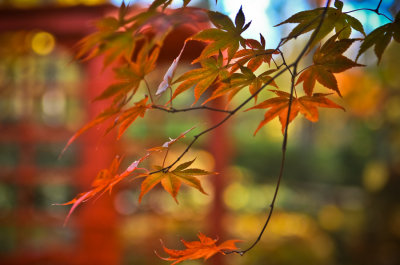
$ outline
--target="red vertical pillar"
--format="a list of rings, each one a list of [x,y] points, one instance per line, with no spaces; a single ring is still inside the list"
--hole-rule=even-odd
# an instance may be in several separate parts
[[[121,254],[121,249],[118,238],[117,221],[117,214],[113,207],[113,200],[107,192],[99,198],[90,200],[82,205],[79,216],[79,234],[80,238],[79,255],[80,264],[113,265],[120,264]],[[111,134],[103,138],[104,128],[98,128],[94,127],[82,136],[82,164],[83,162],[81,186],[85,190],[90,188],[91,183],[96,176],[98,171],[109,166],[116,153],[115,135]],[[112,71],[108,69],[103,71],[102,57],[91,60],[87,65],[86,74],[87,79],[85,105],[87,103],[88,121],[92,119],[104,109],[107,104],[104,102],[98,102],[92,103],[93,98],[99,94],[112,79]]]
[[[209,149],[215,160],[215,171],[220,173],[214,177],[212,182],[213,186],[214,196],[208,219],[209,221],[208,226],[209,234],[213,237],[217,237],[223,240],[226,238],[226,229],[224,225],[224,218],[227,211],[223,199],[223,193],[227,183],[228,177],[226,173],[231,160],[232,148],[231,142],[229,138],[229,128],[228,126],[229,122],[228,122],[210,132],[209,145],[210,145]],[[219,122],[229,114],[221,112],[209,112],[209,120],[213,125]],[[224,265],[226,260],[222,258],[222,255],[216,255],[210,262],[216,265]],[[221,109],[225,108],[225,102],[223,98],[220,98],[214,101],[213,107]]]

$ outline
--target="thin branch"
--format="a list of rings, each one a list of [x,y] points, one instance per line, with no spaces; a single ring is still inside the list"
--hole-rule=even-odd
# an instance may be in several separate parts
[[[271,59],[275,65],[276,68],[279,69],[279,67],[276,62],[274,58],[271,57]]]
[[[277,50],[281,56],[282,61],[282,65],[287,66],[285,67],[289,69],[288,70],[290,73],[292,77],[293,75],[293,73],[288,66],[288,65],[285,59],[284,55],[280,49]]]
[[[168,108],[163,106],[157,105],[152,105],[152,108],[165,111],[166,112],[172,113],[185,112],[196,110],[208,110],[218,112],[230,113],[233,111],[221,109],[205,106],[193,107],[188,108],[178,109],[171,107]]]
[[[379,9],[383,0],[380,0],[377,6],[376,11],[377,12],[379,12]]]
[[[163,168],[165,164],[165,162],[169,152],[169,147],[166,151],[163,161],[162,166]]]
[[[370,11],[376,13],[376,14],[384,17],[390,21],[393,22],[393,19],[389,18],[388,16],[383,13],[382,14],[379,10],[382,3],[382,0],[380,0],[376,8],[375,9],[367,8],[361,8],[345,12],[344,13],[346,14],[358,11],[362,11],[362,10],[366,11]]]
[[[313,65],[310,65],[306,67],[299,71],[298,74],[300,74],[304,71],[311,67]]]
[[[360,9],[356,9],[349,11],[343,13],[349,14],[347,13],[352,13],[358,11],[363,11],[361,10],[367,11],[371,11],[377,14],[378,15],[382,16],[389,20],[389,21],[393,22],[393,19],[389,18],[388,16],[383,13],[381,13],[375,9],[365,8],[358,8]]]
[[[287,68],[293,67],[291,82],[291,88],[288,106],[288,109],[286,121],[282,146],[282,153],[280,169],[277,182],[272,200],[270,205],[270,209],[268,213],[267,218],[263,226],[263,227],[255,241],[247,249],[240,251],[234,251],[224,252],[227,254],[236,253],[242,255],[254,248],[261,239],[263,234],[267,227],[271,218],[282,178],[285,165],[286,154],[288,134],[288,130],[290,121],[290,117],[295,88],[295,79],[297,75],[297,68],[300,61],[304,55],[319,32],[330,4],[331,0],[327,0],[327,2],[319,23],[316,29],[302,50],[293,64],[289,65],[286,64]]]

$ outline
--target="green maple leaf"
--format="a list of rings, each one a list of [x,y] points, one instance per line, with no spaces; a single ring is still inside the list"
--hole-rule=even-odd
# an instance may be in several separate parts
[[[214,82],[218,78],[222,80],[227,78],[229,74],[228,70],[223,65],[223,57],[221,53],[217,59],[212,57],[201,61],[201,68],[195,69],[185,73],[177,79],[174,83],[182,82],[177,88],[174,92],[171,100],[181,93],[194,86],[195,103],[200,97]]]
[[[365,33],[362,24],[355,18],[347,14],[342,12],[343,3],[340,1],[335,1],[335,7],[337,8],[328,7],[326,15],[318,33],[310,45],[309,51],[310,50],[334,29],[336,33],[340,32],[338,39],[344,39],[349,38],[353,29],[361,33],[365,36]],[[318,27],[320,20],[325,8],[317,8],[312,10],[304,11],[297,13],[276,26],[288,23],[298,23],[298,25],[289,33],[284,42],[297,37],[308,32],[313,31]]]
[[[374,50],[375,55],[378,57],[378,64],[380,61],[383,53],[389,44],[392,38],[397,42],[400,43],[400,10],[397,14],[393,23],[388,23],[376,29],[366,36],[363,42],[360,47],[357,57],[356,61],[362,53],[363,54],[366,50],[375,45]]]
[[[241,7],[237,14],[235,20],[234,24],[229,17],[221,13],[212,11],[208,11],[209,20],[217,27],[212,29],[207,29],[200,32],[189,38],[189,40],[195,40],[207,42],[210,42],[203,50],[199,57],[193,61],[193,63],[198,62],[205,59],[209,57],[217,54],[221,51],[227,50],[228,56],[228,61],[233,58],[234,55],[238,49],[240,44],[245,48],[245,39],[241,35],[250,25],[251,21],[245,25],[245,17],[243,12]]]
[[[317,81],[324,86],[337,92],[340,97],[341,94],[337,84],[337,81],[333,73],[339,73],[356,66],[363,66],[342,55],[350,46],[353,42],[359,39],[342,39],[336,40],[341,33],[340,31],[333,36],[320,48],[318,48],[313,57],[313,65],[312,65],[301,73],[297,81],[296,85],[303,82],[303,88],[305,93],[309,96],[313,95],[313,90]]]

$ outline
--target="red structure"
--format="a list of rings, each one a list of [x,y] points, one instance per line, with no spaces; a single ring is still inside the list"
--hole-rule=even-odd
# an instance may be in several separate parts
[[[51,184],[57,185],[68,183],[72,190],[64,202],[76,194],[87,189],[98,171],[108,165],[118,151],[114,136],[102,137],[103,132],[92,130],[84,135],[71,147],[72,151],[60,160],[55,159],[74,130],[63,124],[53,126],[38,124],[30,115],[26,116],[22,115],[18,120],[11,122],[0,121],[0,156],[0,184],[10,188],[13,208],[0,215],[0,229],[7,233],[0,255],[1,264],[55,264],[64,265],[83,264],[110,265],[122,264],[122,249],[118,233],[118,216],[112,204],[112,199],[105,195],[87,207],[80,207],[66,228],[62,228],[62,220],[65,216],[65,212],[54,214],[54,206],[45,205],[50,211],[44,211],[36,205],[38,197],[45,196],[46,187]],[[37,30],[48,32],[55,36],[58,45],[69,49],[80,39],[93,31],[93,21],[115,10],[114,6],[106,5],[93,7],[80,6],[65,8],[41,8],[25,10],[0,10],[0,33]],[[88,121],[100,112],[104,105],[100,103],[91,104],[91,100],[111,82],[112,78],[111,70],[102,71],[102,59],[95,59],[81,66],[84,73],[81,77],[82,88],[75,96],[80,103],[82,111],[86,117],[83,122]],[[223,173],[215,183],[215,199],[210,215],[210,231],[223,236],[221,222],[224,208],[221,193],[224,187]],[[182,27],[168,37],[166,47],[162,50],[160,59],[169,62],[178,54],[180,49],[176,42],[181,42],[192,33],[188,28]],[[211,151],[219,162],[216,170],[222,172],[228,161],[218,159],[225,157],[228,147],[226,142],[221,141],[225,132],[217,129],[211,139]],[[194,58],[200,51],[202,45],[193,43],[191,48],[192,54],[184,54],[183,58]],[[49,162],[42,161],[44,154],[54,146],[50,160],[59,165],[55,167]],[[13,154],[15,148],[15,161],[10,164],[7,159]],[[210,116],[211,121],[216,123],[220,116]],[[6,162],[1,163],[1,156],[6,157]],[[50,68],[49,76],[51,81],[52,72]]]
[[[39,211],[35,205],[36,188],[49,180],[39,178],[45,171],[47,176],[55,175],[52,181],[57,181],[58,176],[68,175],[74,179],[69,184],[73,186],[73,190],[80,191],[88,187],[102,165],[107,165],[117,151],[115,145],[107,137],[100,146],[96,140],[96,131],[82,137],[74,147],[73,164],[66,167],[48,168],[38,165],[38,142],[46,149],[54,143],[62,144],[71,136],[71,130],[62,125],[58,126],[47,126],[39,124],[27,117],[23,117],[13,124],[1,123],[1,144],[9,143],[18,147],[18,162],[6,175],[11,176],[3,181],[15,186],[16,203],[15,212],[0,222],[5,227],[12,227],[16,229],[14,237],[14,249],[1,258],[2,264],[120,264],[120,257],[116,227],[116,220],[117,216],[110,199],[100,199],[90,207],[83,207],[67,228],[61,228],[60,219]],[[58,45],[69,48],[81,38],[93,31],[92,22],[112,10],[113,6],[106,6],[88,7],[81,6],[68,8],[46,8],[23,10],[0,10],[0,32],[40,30],[48,32],[55,36]],[[101,104],[90,104],[92,98],[109,83],[112,77],[109,70],[100,75],[102,62],[98,59],[83,66],[84,74],[82,80],[84,89],[76,95],[82,103],[83,110],[88,115],[87,119],[93,118],[101,109]],[[34,238],[23,233],[41,226],[50,236],[54,236],[54,245],[47,245],[40,249],[32,249],[27,242]],[[76,235],[73,239],[64,238],[57,235],[65,233]],[[65,181],[60,177],[60,182]],[[65,159],[61,158],[60,163]]]

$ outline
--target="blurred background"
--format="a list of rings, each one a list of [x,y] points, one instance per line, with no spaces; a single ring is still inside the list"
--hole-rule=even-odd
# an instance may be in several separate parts
[[[221,174],[202,178],[208,197],[195,190],[183,188],[178,197],[179,205],[159,186],[138,203],[139,186],[137,182],[124,182],[110,194],[85,203],[75,211],[66,227],[61,226],[70,207],[52,205],[70,200],[77,194],[87,190],[98,171],[108,166],[116,154],[125,156],[122,169],[144,154],[144,150],[160,145],[170,137],[174,138],[193,125],[199,127],[172,150],[169,157],[176,157],[195,133],[220,120],[224,115],[206,112],[187,113],[171,115],[155,110],[148,113],[145,120],[138,120],[118,142],[112,134],[104,138],[102,129],[95,128],[81,136],[59,160],[58,156],[71,135],[101,110],[105,103],[91,103],[92,99],[113,81],[111,70],[103,70],[101,58],[83,63],[74,60],[74,46],[77,41],[94,31],[94,21],[115,11],[121,0],[0,0],[0,263],[40,265],[61,264],[115,265],[120,264],[169,264],[154,255],[154,250],[163,255],[159,238],[170,248],[182,248],[179,239],[194,240],[199,231],[222,241],[234,238],[244,240],[238,245],[245,249],[257,237],[263,224],[272,198],[280,163],[282,134],[277,119],[268,124],[253,138],[253,132],[263,117],[263,111],[241,112],[224,126],[202,138],[185,158],[190,160],[197,156],[196,166]],[[335,102],[345,107],[346,113],[339,110],[320,110],[320,122],[313,124],[300,117],[290,126],[286,168],[274,215],[260,243],[250,252],[242,257],[235,255],[213,257],[205,264],[326,265],[400,265],[400,77],[398,69],[400,58],[399,44],[391,42],[379,66],[371,48],[358,62],[369,66],[336,75],[344,98],[331,96]],[[211,1],[192,1],[194,5],[223,11],[234,17],[242,3],[247,20],[254,20],[246,36],[258,39],[259,32],[264,34],[269,48],[274,48],[281,36],[285,36],[293,26],[272,27],[294,13],[321,4],[314,0],[265,1]],[[179,52],[179,47],[166,47],[159,62],[165,65],[151,75],[151,86],[156,88],[167,67]],[[361,21],[367,33],[389,21],[371,12],[360,11],[352,14]],[[382,1],[381,10],[391,18],[400,8],[400,1]],[[379,1],[345,1],[345,11],[361,7],[375,8]],[[285,51],[289,61],[294,58],[306,38],[299,38],[294,46],[289,44]],[[193,33],[182,30],[173,33],[172,40],[183,39]],[[183,106],[194,99],[188,92],[175,104]],[[288,75],[276,81],[282,89],[289,89]],[[149,1],[131,1],[132,8],[140,10]],[[355,58],[358,46],[345,53],[351,58]],[[246,91],[236,97],[236,104],[248,95]],[[188,265],[204,264],[202,261],[187,261]],[[200,119],[195,125],[192,114]],[[183,63],[179,71],[189,68]]]

